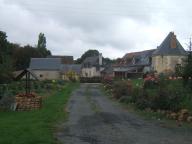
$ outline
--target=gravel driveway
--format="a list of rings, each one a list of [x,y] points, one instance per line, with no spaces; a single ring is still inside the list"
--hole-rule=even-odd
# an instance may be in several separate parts
[[[80,88],[73,92],[72,96],[68,104],[69,118],[67,122],[62,124],[58,126],[58,131],[56,134],[57,139],[62,143],[67,144],[192,144],[192,131],[188,129],[180,128],[174,128],[164,127],[158,123],[153,122],[144,120],[140,117],[125,110],[117,104],[118,103],[113,102],[103,95],[99,88],[99,84],[81,84]]]

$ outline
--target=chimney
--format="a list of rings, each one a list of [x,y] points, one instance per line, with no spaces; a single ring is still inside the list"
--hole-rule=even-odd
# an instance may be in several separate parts
[[[177,47],[176,36],[173,31],[172,33],[171,31],[171,36],[170,47],[172,48],[176,48]]]
[[[101,67],[102,63],[102,53],[99,53],[99,64]]]

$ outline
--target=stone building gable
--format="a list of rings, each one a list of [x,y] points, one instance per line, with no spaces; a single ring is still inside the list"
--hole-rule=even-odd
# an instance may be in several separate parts
[[[166,56],[164,55],[169,56],[169,55],[176,56],[185,56],[186,54],[186,52],[180,43],[177,39],[175,34],[173,33],[175,32],[170,32],[168,35],[161,44],[161,45],[157,47],[157,48],[153,54],[153,56],[163,55]]]
[[[153,70],[157,71],[159,73],[174,72],[175,70],[175,66],[179,64],[179,65],[183,65],[184,61],[184,60],[186,57],[187,53],[177,39],[175,34],[172,32],[170,32],[163,42],[161,44],[155,51],[153,54],[152,61],[152,66]]]

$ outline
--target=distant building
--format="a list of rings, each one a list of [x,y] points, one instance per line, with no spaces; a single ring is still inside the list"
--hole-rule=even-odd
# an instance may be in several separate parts
[[[81,65],[77,64],[62,64],[60,68],[60,70],[62,77],[63,80],[68,80],[73,79],[78,80],[81,75]]]
[[[125,78],[130,78],[136,76],[140,76],[144,73],[152,71],[157,71],[155,72],[161,73],[174,72],[175,70],[175,66],[178,65],[183,65],[186,58],[187,53],[177,39],[175,34],[171,31],[162,43],[157,49],[147,50],[139,52],[135,52],[127,53],[121,60],[117,65],[113,66],[113,75],[114,77]]]
[[[62,58],[31,58],[31,60],[29,68],[36,76],[39,80],[56,80],[61,79],[66,80],[70,79],[69,77],[73,76],[73,78],[78,79],[80,77],[81,65],[71,64],[63,64],[63,62]]]
[[[101,71],[104,69],[103,64],[103,59],[102,54],[97,55],[99,56],[88,57],[83,61],[82,66],[82,77],[100,77],[101,75]]]
[[[175,66],[178,65],[183,65],[184,63],[185,58],[186,60],[187,53],[184,49],[180,43],[177,39],[175,34],[173,33],[175,32],[170,32],[163,42],[162,42],[160,46],[159,45],[153,54],[152,59],[152,66],[153,70],[157,71],[159,73],[170,72],[174,72],[175,70]]]
[[[51,56],[47,56],[47,58],[61,58],[62,65],[63,64],[74,64],[74,61],[73,56],[64,56],[60,55],[62,56],[58,55],[49,55]]]
[[[140,76],[144,73],[148,71],[151,71],[152,57],[152,55],[155,50],[153,48],[152,50],[148,50],[139,52],[135,52],[127,53],[121,60],[119,64],[113,66],[113,73],[114,77],[121,78],[128,78]]]
[[[107,66],[106,64],[104,68],[101,72],[101,77],[105,78],[106,77],[114,77],[113,70],[113,66],[111,64],[107,64]]]

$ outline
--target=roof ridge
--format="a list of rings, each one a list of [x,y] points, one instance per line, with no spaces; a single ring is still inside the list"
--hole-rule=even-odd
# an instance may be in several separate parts
[[[170,32],[158,47],[157,45],[157,49],[154,51],[153,55],[186,55],[186,51],[185,50],[182,46],[174,33],[175,32]]]

